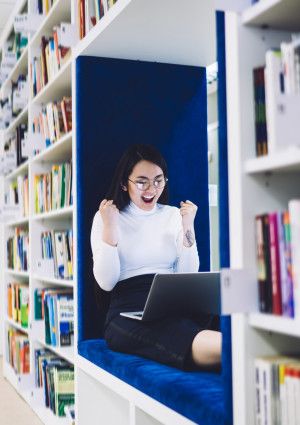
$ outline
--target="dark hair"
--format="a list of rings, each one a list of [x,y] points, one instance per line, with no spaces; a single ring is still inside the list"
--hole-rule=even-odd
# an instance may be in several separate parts
[[[145,160],[153,163],[161,168],[165,177],[167,178],[167,166],[166,162],[161,154],[154,146],[146,144],[133,144],[123,154],[118,163],[114,173],[110,187],[106,195],[106,199],[112,199],[119,210],[123,210],[130,202],[128,191],[125,191],[121,188],[128,185],[128,179],[134,168],[137,163],[143,160]],[[166,185],[159,199],[159,203],[167,205],[169,196],[168,189],[168,185]]]

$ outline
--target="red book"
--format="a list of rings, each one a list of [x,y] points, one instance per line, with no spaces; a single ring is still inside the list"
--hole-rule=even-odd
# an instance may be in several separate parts
[[[269,214],[270,253],[271,270],[272,292],[272,310],[273,314],[280,315],[282,314],[281,287],[280,276],[281,276],[280,271],[279,243],[278,238],[278,227],[277,212]]]

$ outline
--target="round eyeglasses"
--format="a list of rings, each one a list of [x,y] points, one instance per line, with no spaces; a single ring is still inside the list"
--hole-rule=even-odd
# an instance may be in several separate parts
[[[154,188],[159,189],[160,189],[164,188],[168,180],[169,179],[164,177],[160,177],[152,180],[150,179],[139,179],[135,181],[132,180],[128,178],[128,180],[134,184],[137,188],[137,189],[142,191],[147,190],[150,188],[151,182],[152,182]]]

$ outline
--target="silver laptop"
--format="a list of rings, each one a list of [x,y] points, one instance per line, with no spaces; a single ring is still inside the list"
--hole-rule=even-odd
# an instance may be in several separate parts
[[[221,310],[221,299],[220,272],[199,272],[197,273],[155,274],[145,305],[144,311],[134,312],[121,312],[120,315],[132,319],[146,321],[151,321],[172,315],[181,316],[196,316],[201,313],[214,314],[220,314]]]

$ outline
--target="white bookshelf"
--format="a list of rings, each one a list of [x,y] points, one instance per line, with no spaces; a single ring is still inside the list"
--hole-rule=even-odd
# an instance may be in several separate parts
[[[41,258],[40,247],[40,235],[42,231],[48,230],[73,229],[73,205],[37,215],[34,210],[34,197],[33,178],[36,173],[50,172],[52,164],[59,164],[72,159],[72,131],[51,145],[13,170],[2,179],[3,189],[7,190],[9,184],[20,176],[28,175],[29,181],[29,217],[12,217],[1,226],[3,239],[1,249],[2,256],[1,263],[1,309],[4,313],[3,322],[1,326],[1,338],[3,350],[3,367],[4,375],[46,425],[72,425],[70,419],[55,416],[50,409],[45,407],[44,396],[44,390],[35,386],[34,348],[47,348],[61,358],[66,360],[74,365],[74,346],[68,347],[55,347],[45,343],[44,320],[34,320],[34,292],[36,288],[74,288],[76,279],[58,279],[52,276],[48,277],[45,273],[38,274],[36,263]],[[33,0],[19,0],[9,20],[0,40],[0,51],[5,41],[12,31],[14,16],[22,11],[27,7],[29,19],[34,19],[36,31],[28,33],[28,43],[21,56],[2,85],[0,91],[0,96],[4,97],[10,89],[12,80],[16,80],[20,74],[27,74],[29,83],[28,102],[26,106],[17,117],[12,120],[8,128],[1,132],[1,137],[8,138],[20,123],[27,123],[30,139],[33,119],[40,111],[43,105],[50,101],[61,100],[65,95],[70,96],[72,91],[71,82],[72,57],[36,96],[31,96],[29,71],[32,58],[40,53],[41,36],[50,36],[54,27],[62,22],[69,23],[76,21],[74,15],[75,11],[71,0],[57,0],[46,16],[33,16]],[[30,374],[17,374],[6,360],[7,348],[7,339],[5,332],[7,328],[14,328],[28,336],[30,343]],[[8,269],[6,263],[6,241],[8,236],[12,235],[16,227],[26,228],[29,233],[29,261],[30,267],[28,271],[20,271]],[[7,316],[7,285],[11,282],[18,282],[29,286],[29,307],[28,328],[24,328],[18,323]],[[3,201],[1,197],[1,206]]]
[[[279,46],[281,41],[290,40],[291,33],[300,29],[300,16],[299,9],[300,3],[296,0],[262,0],[256,4],[247,8],[239,14],[231,11],[226,11],[226,49],[228,152],[229,174],[229,206],[230,252],[231,268],[249,269],[256,274],[255,216],[267,212],[286,210],[290,199],[300,197],[299,179],[300,175],[300,151],[298,147],[288,148],[280,152],[257,158],[255,156],[255,130],[254,107],[253,69],[265,64],[265,54],[268,49]],[[252,313],[248,315],[232,315],[232,353],[233,377],[234,425],[255,425],[255,386],[254,361],[256,357],[276,354],[299,353],[300,343],[299,320],[268,314]],[[254,280],[253,285],[259,284]]]
[[[34,115],[40,110],[41,104],[72,93],[73,131],[62,138],[5,177],[5,185],[20,175],[28,174],[30,191],[29,196],[29,218],[11,220],[5,227],[6,232],[19,225],[29,228],[30,252],[30,268],[29,272],[4,271],[4,286],[13,278],[28,282],[30,290],[30,306],[33,306],[34,289],[38,287],[69,287],[74,289],[74,300],[77,300],[77,256],[76,247],[77,229],[76,196],[77,192],[76,181],[76,89],[75,60],[80,55],[87,55],[189,65],[206,66],[214,62],[216,58],[215,47],[215,19],[213,3],[208,1],[189,0],[183,4],[180,0],[119,0],[86,36],[76,44],[72,51],[72,57],[45,87],[33,98],[30,93],[28,105],[5,131],[6,135],[13,131],[20,122],[27,122],[30,129]],[[114,377],[75,353],[73,347],[55,347],[45,344],[43,322],[34,319],[33,308],[30,308],[29,327],[28,332],[31,344],[31,372],[28,376],[30,395],[17,384],[19,378],[5,361],[4,374],[30,405],[46,425],[70,423],[55,417],[49,409],[45,409],[41,390],[34,388],[33,351],[35,347],[46,347],[75,365],[75,397],[77,423],[83,425],[94,422],[99,415],[99,406],[106,424],[112,423],[112,416],[121,423],[133,425],[157,425],[163,423],[189,425],[190,421],[132,387]],[[59,210],[41,214],[35,214],[33,208],[33,174],[48,170],[51,163],[59,163],[71,158],[73,162],[74,189],[73,194],[74,206]],[[69,281],[40,275],[35,268],[35,263],[38,257],[39,234],[42,229],[64,228],[73,225],[74,235],[74,279]],[[30,64],[32,57],[38,53],[41,37],[50,33],[53,27],[61,22],[69,22],[76,24],[78,20],[76,2],[69,0],[57,0],[34,34],[30,36],[27,49],[11,74],[16,75]],[[77,307],[75,303],[74,346],[77,346]],[[216,86],[212,85],[211,94],[215,94]],[[29,0],[29,10],[33,3]]]
[[[279,29],[294,31],[299,31],[299,22],[300,6],[298,0],[260,0],[260,1],[244,11],[242,17],[242,21],[244,25],[262,26]]]
[[[32,217],[33,220],[45,220],[49,219],[60,220],[66,218],[72,218],[73,210],[73,206],[68,206],[70,207],[67,207],[48,212],[45,213],[35,214]]]
[[[272,155],[268,155],[256,158],[249,159],[245,163],[245,172],[248,174],[255,174],[271,172],[285,172],[300,171],[300,148],[289,148],[281,152]]]
[[[118,0],[117,2],[89,33],[84,39],[79,42],[74,50],[75,56],[85,55],[149,61],[178,64],[207,66],[214,62],[216,58],[215,51],[215,19],[213,6],[210,2],[204,1],[190,0],[183,5],[180,0],[154,0],[150,2],[146,0]],[[197,48],[194,47],[197,40]]]

